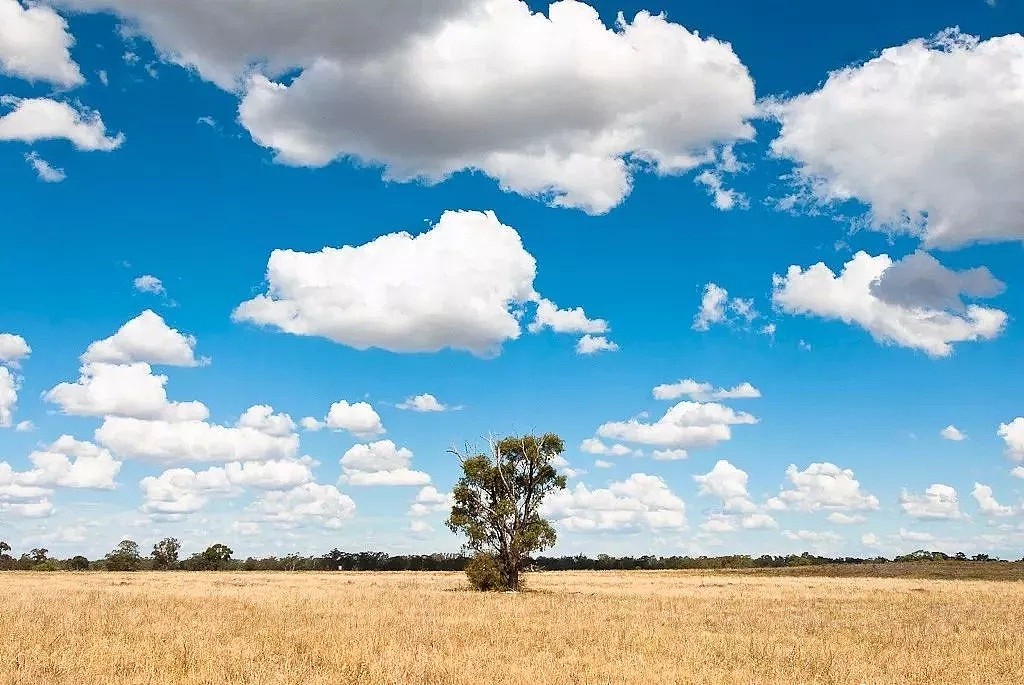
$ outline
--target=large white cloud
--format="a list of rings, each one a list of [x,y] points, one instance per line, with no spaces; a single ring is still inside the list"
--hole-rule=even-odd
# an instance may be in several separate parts
[[[444,493],[440,492],[433,485],[427,485],[420,489],[415,498],[408,512],[410,516],[420,517],[448,511],[454,505],[454,498],[452,492]]]
[[[119,147],[124,141],[124,135],[108,136],[105,125],[98,112],[82,108],[74,108],[66,103],[47,98],[35,98],[23,99],[11,96],[0,96],[0,105],[10,110],[0,118],[0,141],[19,141],[31,144],[41,140],[66,139],[78,149],[85,151],[110,151]]]
[[[921,236],[927,246],[954,248],[973,241],[1024,240],[1024,197],[1019,188],[1024,172],[1024,90],[1019,86],[1024,62],[1024,35],[1013,34],[982,41],[950,29],[929,40],[918,39],[883,51],[870,61],[833,72],[819,90],[781,102],[771,109],[782,124],[779,136],[772,143],[773,153],[796,162],[797,197],[824,204],[856,199],[870,206],[869,224],[877,228],[905,230]]]
[[[943,484],[932,484],[920,495],[904,491],[900,494],[900,505],[904,512],[911,517],[925,519],[959,519],[964,517],[959,508],[959,500],[956,490],[951,486]]]
[[[254,503],[251,508],[263,520],[284,527],[295,527],[309,525],[316,525],[332,529],[339,528],[355,514],[356,506],[352,499],[338,490],[335,486],[307,483],[286,491],[269,491]]]
[[[630,21],[620,15],[614,28],[606,28],[593,7],[571,0],[552,3],[547,14],[534,13],[521,0],[484,0],[422,4],[266,0],[261,3],[134,0],[64,0],[68,5],[114,9],[133,19],[173,60],[198,67],[199,73],[233,90],[258,61],[263,69],[245,80],[238,118],[259,144],[274,150],[279,162],[316,167],[344,157],[384,166],[388,179],[439,181],[461,170],[482,170],[504,189],[593,213],[606,212],[625,198],[639,169],[673,175],[719,158],[718,150],[732,142],[754,137],[748,119],[756,114],[754,83],[729,44],[703,37],[661,16],[641,12]],[[289,81],[274,76],[295,69],[301,73]]]
[[[84,79],[77,64],[72,60],[69,49],[74,43],[65,20],[50,8],[32,3],[24,5],[18,0],[0,0],[0,72],[32,81],[40,80],[59,86],[70,87],[82,84]]]
[[[206,362],[195,358],[194,349],[197,341],[194,336],[184,334],[168,326],[162,317],[151,310],[145,310],[138,316],[124,324],[114,335],[90,344],[80,360],[85,364],[97,362],[112,364],[128,364],[139,362],[162,365],[192,367]]]
[[[208,418],[209,412],[205,405],[198,401],[184,402],[169,402],[166,393],[167,376],[153,374],[149,363],[139,362],[134,364],[118,365],[102,363],[91,363],[83,365],[80,379],[75,383],[62,383],[43,394],[45,400],[58,405],[65,414],[80,416],[117,416],[142,419],[157,419],[171,422],[194,420],[202,421]]]
[[[395,486],[428,485],[431,479],[427,473],[410,469],[413,454],[409,449],[397,447],[392,440],[383,440],[367,444],[357,444],[346,451],[340,461],[343,470],[342,481],[358,486],[389,485]]]
[[[45,449],[33,452],[28,456],[33,468],[28,471],[16,474],[16,482],[22,485],[46,488],[55,488],[114,489],[115,479],[121,468],[121,462],[117,461],[109,451],[90,443],[77,440],[65,434]]]
[[[95,440],[122,457],[154,461],[160,463],[221,463],[237,461],[269,461],[295,458],[299,447],[299,437],[293,433],[281,434],[278,428],[283,419],[268,419],[258,426],[238,424],[234,426],[211,424],[204,421],[188,421],[144,420],[133,418],[107,417],[95,433]],[[248,422],[245,417],[251,415],[247,411],[242,420]]]
[[[876,510],[880,507],[877,497],[863,492],[851,469],[843,469],[829,462],[811,463],[805,470],[801,471],[792,463],[786,470],[786,476],[793,488],[781,490],[777,497],[768,501],[768,507],[772,509],[793,509],[801,511],[811,511],[826,510],[833,511]]]
[[[718,403],[706,403],[683,401],[673,406],[656,422],[648,422],[635,418],[624,421],[608,422],[598,427],[597,432],[601,437],[673,449],[687,449],[709,447],[731,439],[731,425],[756,424],[758,419],[745,412],[739,412]]]
[[[888,255],[871,256],[864,252],[857,252],[844,266],[839,276],[821,262],[805,269],[791,265],[785,276],[774,275],[773,303],[785,312],[835,319],[864,328],[877,340],[923,351],[930,356],[949,356],[956,342],[992,339],[1001,333],[1007,321],[1006,312],[972,303],[959,311],[922,305],[908,306],[881,299],[876,293],[876,284],[894,264]]]
[[[591,489],[579,482],[575,488],[552,492],[544,501],[541,512],[563,528],[576,531],[682,529],[686,527],[685,502],[672,491],[661,477],[636,472],[626,480],[612,483],[606,488]]]
[[[308,461],[280,460],[264,462],[231,462],[222,467],[214,467],[198,472],[186,468],[170,469],[155,477],[146,477],[139,482],[144,495],[143,510],[150,513],[172,515],[195,512],[206,506],[213,494],[227,495],[241,488],[257,488],[267,490],[284,490],[311,482],[313,478]]]
[[[1006,452],[1007,456],[1016,461],[1024,461],[1024,417],[1017,417],[1008,423],[1000,424],[997,433],[1004,441],[1006,445]]]
[[[533,286],[537,265],[514,228],[501,224],[493,212],[447,211],[431,229],[415,237],[405,232],[384,235],[365,245],[337,248],[327,247],[315,254],[276,249],[270,257],[267,270],[268,292],[238,306],[233,315],[236,320],[271,326],[296,335],[320,336],[359,349],[375,347],[397,352],[433,352],[446,348],[465,350],[482,357],[497,354],[503,342],[521,336],[521,306],[540,299]]]

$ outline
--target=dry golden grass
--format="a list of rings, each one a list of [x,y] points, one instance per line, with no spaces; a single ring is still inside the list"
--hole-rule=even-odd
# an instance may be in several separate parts
[[[598,683],[611,685],[681,683],[881,683],[1021,683],[1024,677],[1024,583],[1007,582],[785,577],[660,572],[582,573],[531,574],[529,593],[479,594],[465,591],[462,574],[292,574],[278,573],[0,574],[0,684],[37,685],[47,683],[157,683],[341,685]]]

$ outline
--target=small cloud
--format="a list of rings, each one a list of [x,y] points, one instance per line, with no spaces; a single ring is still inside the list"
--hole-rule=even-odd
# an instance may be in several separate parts
[[[214,129],[218,129],[218,122],[211,116],[202,116],[198,118],[196,123],[207,126]]]
[[[590,355],[602,352],[614,352],[620,349],[619,345],[609,340],[604,336],[595,336],[588,334],[579,339],[576,346],[576,352],[580,355]]]
[[[100,82],[105,86],[109,86],[109,78],[107,72],[103,70],[96,72]]]
[[[30,152],[25,155],[25,160],[36,172],[39,180],[48,183],[60,183],[66,179],[66,175],[63,169],[56,168],[42,158],[35,152]]]
[[[812,345],[801,338],[798,342],[798,346],[800,350],[808,351],[812,350]]]
[[[964,441],[967,437],[965,434],[953,425],[952,424],[944,428],[940,433],[941,437],[947,440],[954,441]]]
[[[30,420],[25,420],[18,423],[15,427],[15,431],[24,433],[28,432],[32,432],[36,430],[35,424]]]
[[[133,284],[134,289],[139,292],[148,293],[158,295],[166,295],[166,290],[161,280],[153,275],[142,275],[134,279]]]
[[[397,405],[397,409],[408,410],[422,413],[441,412],[457,409],[458,408],[448,406],[442,403],[433,395],[428,393],[424,393],[413,397],[408,398],[403,402]]]
[[[607,469],[613,467],[613,463],[603,460],[597,459],[594,463],[595,468]]]

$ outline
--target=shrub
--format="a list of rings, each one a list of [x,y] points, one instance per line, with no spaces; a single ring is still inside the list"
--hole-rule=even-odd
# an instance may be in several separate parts
[[[465,571],[472,586],[476,589],[482,591],[501,591],[506,589],[497,559],[493,555],[485,553],[477,553],[466,565]]]

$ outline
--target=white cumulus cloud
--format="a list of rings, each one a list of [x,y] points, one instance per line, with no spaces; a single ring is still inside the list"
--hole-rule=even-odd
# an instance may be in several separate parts
[[[197,339],[169,327],[162,317],[150,310],[145,310],[140,315],[124,324],[113,336],[91,343],[81,358],[84,364],[96,362],[112,364],[129,364],[137,362],[170,366],[195,367],[207,360],[196,360],[194,352]]]
[[[864,328],[878,341],[920,350],[931,356],[949,356],[953,350],[953,343],[992,339],[1001,333],[1007,321],[1007,314],[1001,310],[970,304],[962,311],[930,308],[924,305],[910,306],[885,301],[875,294],[874,285],[894,263],[888,255],[871,256],[864,252],[857,252],[838,275],[822,262],[805,269],[791,265],[785,276],[774,275],[773,300],[777,307],[790,314],[800,314],[838,320]]]
[[[0,141],[19,141],[31,144],[41,140],[65,139],[77,149],[85,151],[110,151],[119,147],[124,141],[124,135],[108,136],[105,125],[99,113],[85,108],[74,108],[66,103],[47,98],[22,98],[6,95],[0,97],[0,105],[10,110],[0,118]]]
[[[578,483],[575,488],[551,492],[542,504],[542,514],[550,518],[558,525],[568,530],[582,531],[686,529],[685,503],[669,487],[661,477],[637,472],[624,481],[613,482],[606,488],[589,489],[584,483]]]
[[[959,508],[959,501],[957,493],[953,487],[942,484],[933,484],[928,487],[923,494],[919,495],[903,490],[900,496],[900,504],[904,512],[911,517],[923,519],[959,519],[964,517]]]
[[[601,438],[614,439],[672,449],[687,449],[711,447],[720,442],[731,439],[731,426],[755,424],[758,419],[745,412],[738,412],[721,404],[683,401],[673,406],[657,422],[647,422],[636,418],[602,424],[596,431]]]
[[[68,30],[67,22],[51,8],[33,3],[23,4],[17,0],[0,0],[0,72],[31,81],[45,81],[61,87],[73,87],[85,82],[78,65],[71,59],[70,48],[74,43],[74,39]]]
[[[753,399],[762,397],[760,391],[748,382],[744,382],[731,388],[715,388],[712,384],[705,382],[699,382],[692,379],[684,379],[675,383],[658,385],[652,391],[652,396],[659,400],[673,400],[685,396],[697,402],[705,402],[732,399]]]
[[[1024,240],[1024,196],[1019,191],[1019,181],[1024,175],[1024,139],[1018,133],[1024,126],[1024,89],[1019,88],[1024,49],[1024,35],[1012,34],[981,41],[950,28],[931,39],[918,39],[886,49],[868,62],[834,71],[818,90],[777,103],[771,109],[782,125],[779,136],[770,144],[774,154],[795,161],[796,198],[827,205],[854,199],[869,205],[868,224],[882,230],[902,230],[921,237],[926,246],[953,248],[975,241]]]
[[[790,489],[782,489],[776,498],[769,499],[768,507],[774,509],[793,509],[801,511],[815,511],[822,510],[837,511],[876,510],[880,507],[877,497],[863,492],[851,469],[843,469],[829,462],[811,463],[803,472],[791,463],[786,471],[786,476],[792,485]]]
[[[430,475],[410,468],[413,454],[410,450],[398,447],[392,440],[383,440],[367,444],[357,444],[347,450],[341,459],[343,481],[356,486],[390,485],[397,486],[426,485],[430,483]]]

